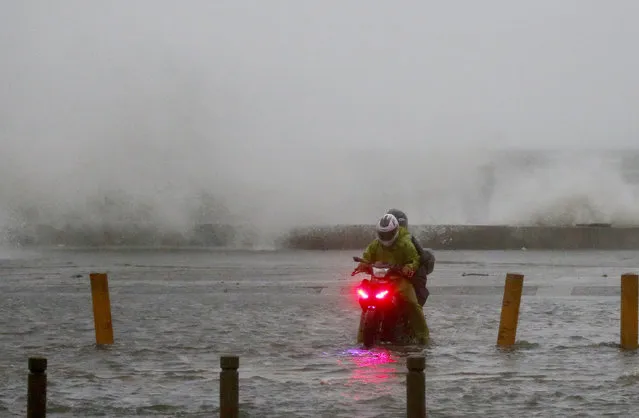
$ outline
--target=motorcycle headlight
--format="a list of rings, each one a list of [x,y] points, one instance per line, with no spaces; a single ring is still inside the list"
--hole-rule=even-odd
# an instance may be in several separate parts
[[[389,269],[387,268],[380,268],[374,267],[372,268],[373,276],[375,277],[382,278],[386,276],[388,272]]]

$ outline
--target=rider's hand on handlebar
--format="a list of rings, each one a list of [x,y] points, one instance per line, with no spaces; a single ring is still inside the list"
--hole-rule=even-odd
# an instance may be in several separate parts
[[[363,263],[359,263],[351,274],[353,276],[361,272],[367,272],[369,268],[368,265],[367,265]]]
[[[402,269],[402,274],[406,276],[408,278],[412,278],[415,273],[415,271],[409,266],[404,266]]]

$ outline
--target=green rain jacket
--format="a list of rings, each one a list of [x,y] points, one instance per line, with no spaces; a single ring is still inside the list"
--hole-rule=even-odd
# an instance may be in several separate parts
[[[363,259],[370,263],[381,262],[403,266],[409,265],[416,272],[420,265],[420,256],[412,242],[411,237],[406,228],[400,227],[399,235],[397,239],[391,247],[385,247],[376,239],[368,245],[363,254]]]

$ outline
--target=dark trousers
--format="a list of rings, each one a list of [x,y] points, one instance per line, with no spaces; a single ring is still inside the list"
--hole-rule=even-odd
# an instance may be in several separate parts
[[[423,307],[429,295],[429,292],[426,286],[427,282],[426,266],[421,265],[411,280],[416,294],[418,303]]]

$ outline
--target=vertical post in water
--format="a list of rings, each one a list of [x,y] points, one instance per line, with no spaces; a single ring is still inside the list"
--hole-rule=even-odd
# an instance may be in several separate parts
[[[508,273],[506,276],[498,335],[497,341],[497,345],[502,346],[511,346],[515,344],[521,298],[523,287],[524,275],[516,273]]]
[[[638,317],[639,275],[631,273],[626,273],[621,276],[620,327],[620,344],[622,349],[633,350],[638,349]]]
[[[239,362],[239,356],[222,356],[220,359],[220,365],[221,369],[220,376],[220,418],[239,418],[239,378],[238,374]]]
[[[91,273],[90,276],[95,330],[96,340],[96,344],[101,345],[114,343],[110,302],[107,273]]]
[[[27,408],[27,418],[42,418],[46,417],[46,403],[47,381],[46,371],[47,367],[47,359],[35,357],[28,359],[28,366],[29,370],[28,381]]]
[[[407,418],[426,418],[425,382],[425,376],[424,372],[425,366],[425,356],[411,356],[407,358],[407,368],[408,370],[406,384],[407,382]]]

